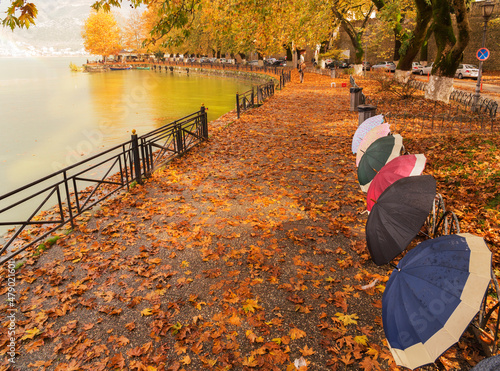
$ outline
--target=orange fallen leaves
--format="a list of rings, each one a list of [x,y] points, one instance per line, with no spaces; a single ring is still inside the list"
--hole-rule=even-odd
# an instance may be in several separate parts
[[[244,114],[241,119],[221,118],[221,129],[198,148],[166,166],[122,196],[108,201],[78,226],[79,230],[62,239],[38,261],[30,260],[16,273],[22,317],[16,340],[23,340],[19,360],[39,368],[78,369],[88,364],[93,370],[126,369],[143,371],[197,369],[313,370],[317,368],[376,370],[395,369],[394,360],[381,338],[381,297],[389,271],[371,265],[364,237],[364,202],[353,175],[352,155],[349,151],[351,135],[357,123],[357,114],[348,111],[348,90],[334,90],[328,77],[311,76],[307,84],[290,86],[262,106]],[[452,150],[444,138],[419,138],[416,134],[407,142],[411,152],[434,145],[430,169],[449,185],[448,195],[464,197],[462,184],[485,202],[495,198],[485,179],[492,179],[490,169],[496,165],[485,140],[465,138],[470,143],[486,146],[467,156],[467,149],[453,152],[460,160],[472,155],[478,182],[463,182],[464,170],[451,166],[452,156],[442,157],[442,149]],[[470,209],[453,204],[467,227],[487,232],[490,243],[498,237],[493,224],[498,215],[495,208],[480,211],[483,225],[470,217],[480,207],[468,202]],[[441,366],[446,368],[463,355],[474,365],[481,357],[475,348],[442,357]],[[304,361],[296,367],[293,361],[300,355]],[[367,92],[373,88],[368,81],[363,81]],[[57,367],[50,356],[63,360]],[[0,332],[0,346],[6,340]]]

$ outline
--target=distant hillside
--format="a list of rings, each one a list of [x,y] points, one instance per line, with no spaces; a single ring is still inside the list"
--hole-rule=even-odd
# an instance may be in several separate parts
[[[10,28],[4,28],[0,27],[0,56],[22,56],[31,55],[72,54],[83,53],[83,41],[81,35],[83,25],[91,10],[90,6],[95,0],[45,0],[36,2],[39,11],[35,26],[30,27],[30,29],[17,29],[11,32]],[[127,7],[114,11],[118,18],[126,18],[131,9]],[[4,14],[7,7],[7,1],[0,1],[0,14]]]

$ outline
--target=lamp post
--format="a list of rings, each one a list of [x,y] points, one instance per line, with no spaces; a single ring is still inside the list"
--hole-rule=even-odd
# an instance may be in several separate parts
[[[482,43],[481,47],[483,48],[485,47],[486,37],[487,24],[493,12],[495,5],[494,1],[488,0],[482,2],[481,7],[481,13],[484,19],[483,34]],[[478,102],[479,102],[481,86],[482,70],[483,61],[481,59],[479,63],[479,68],[477,82],[474,97],[473,106],[473,110],[476,111]]]

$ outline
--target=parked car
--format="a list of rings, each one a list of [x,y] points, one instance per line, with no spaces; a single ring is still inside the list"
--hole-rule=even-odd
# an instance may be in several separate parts
[[[395,72],[396,68],[396,66],[393,62],[385,61],[384,62],[380,62],[376,64],[371,67],[374,71],[380,71]]]
[[[349,64],[346,62],[339,61],[335,60],[330,60],[330,61],[331,62],[325,63],[325,68],[331,68],[329,69],[337,68],[341,68],[346,69],[344,68],[349,68]]]
[[[421,69],[424,67],[418,62],[412,62],[412,73],[415,74],[419,74]]]
[[[276,59],[272,65],[273,66],[279,66],[283,67],[286,66],[286,60],[282,59],[278,59],[277,61]]]
[[[455,73],[455,77],[457,77],[461,79],[466,77],[476,79],[478,78],[479,70],[477,66],[468,64],[460,64],[458,68]]]
[[[209,63],[216,63],[217,62],[217,58],[210,58],[208,59]]]
[[[433,65],[433,61],[431,64],[424,67],[420,68],[419,73],[421,75],[427,75],[431,73]]]
[[[253,65],[257,66],[258,64],[258,60],[251,60],[253,61],[248,61],[247,64],[249,65]]]
[[[200,58],[199,62],[202,63],[209,63],[209,59],[207,57],[203,57],[201,58]]]
[[[274,63],[278,60],[275,58],[269,58],[265,60],[264,63],[266,65],[270,66],[274,65]]]

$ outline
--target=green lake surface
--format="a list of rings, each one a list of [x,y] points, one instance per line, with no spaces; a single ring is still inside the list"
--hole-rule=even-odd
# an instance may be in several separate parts
[[[86,62],[86,58],[68,57],[46,57],[42,58],[0,58],[0,178],[0,195],[4,194],[129,139],[133,128],[140,135],[199,110],[203,103],[208,109],[208,120],[212,120],[235,108],[235,94],[250,89],[251,81],[199,75],[139,70],[112,71],[100,73],[72,72],[69,68],[70,61],[79,66]]]

